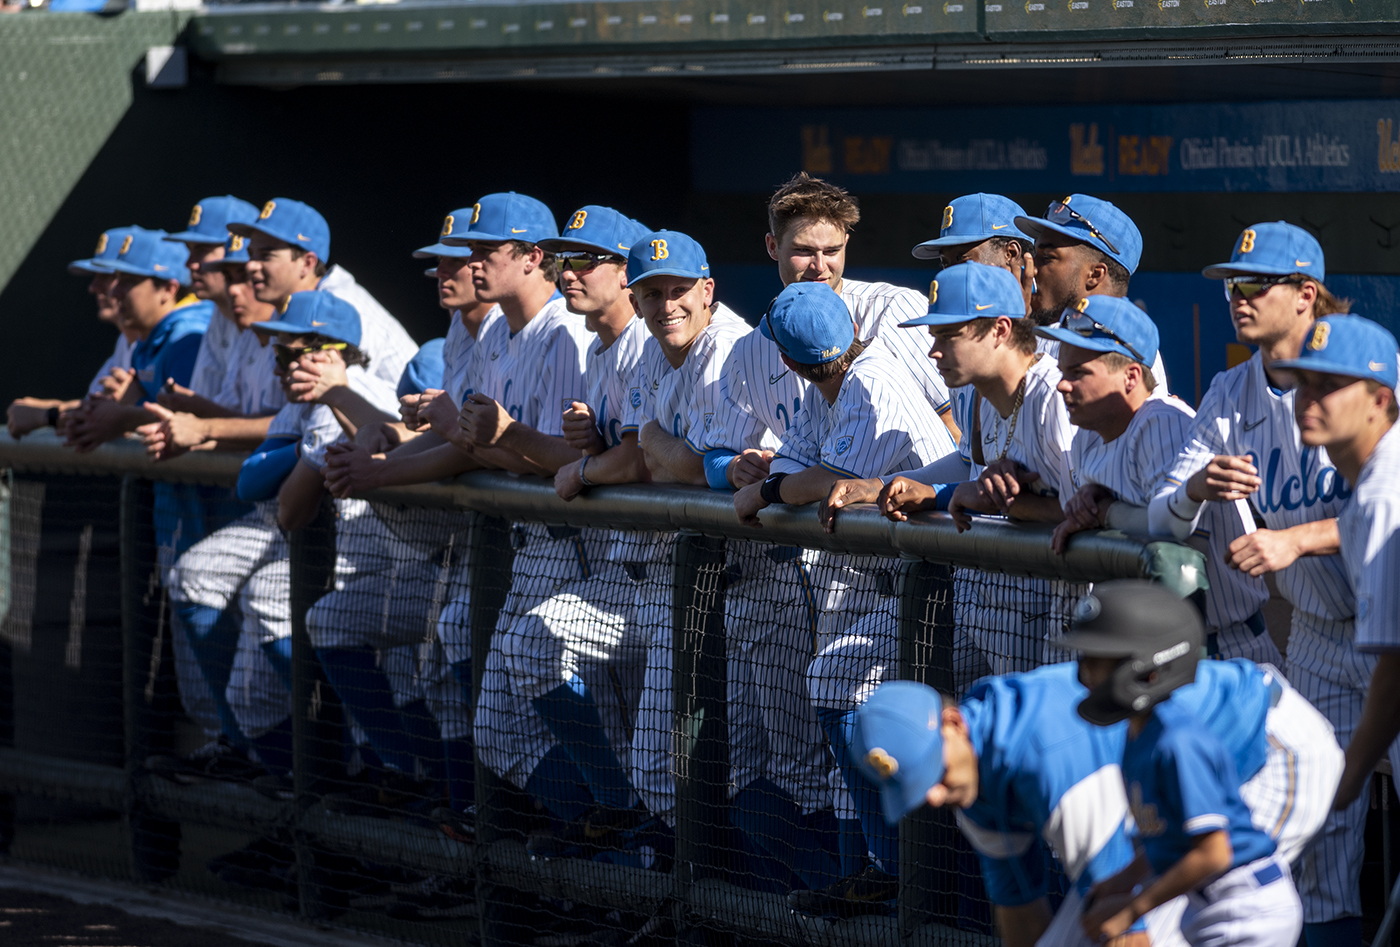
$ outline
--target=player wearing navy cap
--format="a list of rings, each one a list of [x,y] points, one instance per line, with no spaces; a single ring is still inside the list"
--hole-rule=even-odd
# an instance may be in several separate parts
[[[1277,856],[1274,840],[1256,825],[1241,795],[1242,775],[1229,748],[1187,704],[1170,699],[1178,688],[1195,680],[1199,658],[1205,655],[1204,629],[1193,609],[1164,588],[1146,583],[1109,583],[1084,599],[1076,613],[1076,629],[1064,639],[1063,646],[1080,652],[1079,677],[1090,693],[1078,706],[1079,715],[1101,728],[1129,723],[1121,766],[1131,816],[1136,858],[1113,876],[1097,882],[1084,897],[1082,926],[1091,939],[1104,942],[1129,930],[1142,916],[1184,895],[1187,901],[1178,928],[1190,945],[1256,944],[1283,947],[1296,944],[1302,925],[1302,908],[1285,860]]]
[[[129,383],[131,350],[138,338],[134,330],[120,326],[118,303],[111,291],[116,278],[109,265],[116,257],[126,235],[136,228],[120,227],[101,233],[93,257],[76,260],[68,264],[69,274],[89,277],[88,292],[94,297],[99,321],[117,326],[119,333],[113,353],[100,368],[87,388],[87,396],[106,396],[110,386],[115,389]],[[13,401],[7,410],[7,426],[11,436],[17,438],[45,426],[61,427],[63,415],[79,406],[82,399],[62,399],[22,397]]]
[[[319,289],[327,291],[351,303],[361,315],[366,350],[376,353],[368,371],[394,386],[418,347],[396,319],[341,266],[329,264],[331,234],[325,218],[306,203],[279,197],[266,202],[252,223],[229,222],[228,231],[249,240],[248,273],[258,299],[283,310],[292,293]]]
[[[1279,590],[1293,606],[1286,671],[1289,680],[1331,721],[1344,748],[1361,716],[1365,690],[1354,641],[1354,597],[1338,549],[1337,516],[1352,493],[1323,448],[1302,444],[1295,421],[1292,379],[1274,363],[1298,356],[1316,318],[1348,308],[1324,288],[1325,266],[1321,247],[1307,231],[1280,221],[1247,227],[1235,241],[1230,261],[1204,269],[1206,278],[1223,278],[1238,341],[1260,349],[1246,362],[1216,376],[1201,403],[1191,435],[1149,508],[1152,533],[1184,540],[1199,524],[1203,506],[1250,502],[1242,533],[1226,547],[1226,563],[1253,576],[1276,571]],[[1361,907],[1358,887],[1365,813],[1363,802],[1335,814],[1300,866],[1296,881],[1304,904],[1305,934],[1311,947],[1356,941]],[[1261,517],[1267,528],[1253,530],[1254,516]]]
[[[734,500],[739,520],[759,527],[758,511],[773,503],[804,504],[825,499],[835,481],[847,478],[873,478],[922,467],[956,451],[946,428],[929,406],[907,396],[915,380],[902,361],[885,346],[860,342],[844,299],[820,282],[794,282],[781,293],[759,322],[759,330],[778,348],[784,365],[809,383],[800,407],[775,453],[769,478],[739,489]],[[894,599],[875,594],[878,574],[889,570],[889,563],[876,558],[823,555],[816,564],[817,575],[833,577],[819,583],[819,590],[833,588],[824,616],[835,623],[813,643],[820,652],[807,671],[812,700],[839,763],[846,762],[839,717],[862,702],[869,686],[895,669]],[[803,911],[828,900],[834,879],[810,893],[794,892],[794,905]],[[892,878],[896,867],[886,853],[878,853],[885,873]],[[767,832],[779,837],[783,829],[772,825]]]
[[[1400,463],[1400,434],[1396,434],[1397,343],[1389,331],[1363,318],[1328,316],[1315,322],[1298,356],[1275,364],[1292,371],[1297,382],[1294,409],[1303,445],[1327,449],[1339,475],[1355,487],[1353,497],[1337,518],[1341,553],[1355,597],[1355,638],[1359,670],[1369,671],[1366,703],[1347,750],[1346,770],[1337,793],[1337,805],[1344,806],[1367,794],[1367,781],[1377,761],[1388,754],[1400,773],[1400,746],[1394,741],[1400,730],[1397,695],[1400,691],[1400,640],[1395,633],[1397,557],[1400,553],[1400,494],[1395,490]]]

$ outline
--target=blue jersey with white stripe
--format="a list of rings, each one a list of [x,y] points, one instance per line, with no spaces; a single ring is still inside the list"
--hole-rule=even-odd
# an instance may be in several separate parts
[[[1139,734],[1127,739],[1121,768],[1134,824],[1131,832],[1156,873],[1165,872],[1190,851],[1200,836],[1217,831],[1228,831],[1233,851],[1232,869],[1272,854],[1276,845],[1270,837],[1253,826],[1249,810],[1239,796],[1240,778],[1225,746],[1190,711],[1170,700],[1157,706]]]

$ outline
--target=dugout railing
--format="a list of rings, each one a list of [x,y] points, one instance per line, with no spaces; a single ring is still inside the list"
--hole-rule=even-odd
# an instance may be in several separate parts
[[[174,747],[178,707],[169,690],[169,606],[161,592],[151,512],[153,485],[164,480],[229,487],[237,478],[240,456],[196,452],[162,464],[148,463],[137,441],[121,441],[80,456],[43,431],[20,442],[0,441],[0,468],[8,471],[0,512],[7,531],[0,555],[10,559],[3,597],[12,603],[0,655],[0,841],[8,848],[16,838],[15,799],[27,797],[120,812],[123,853],[87,870],[148,882],[166,882],[180,867],[182,825],[224,826],[237,831],[279,831],[295,841],[296,908],[306,919],[331,919],[327,887],[335,883],[316,854],[328,851],[433,875],[475,876],[477,933],[486,945],[513,942],[519,894],[639,916],[670,914],[678,931],[695,925],[769,942],[800,944],[978,943],[990,939],[985,923],[960,923],[976,863],[959,850],[952,817],[925,809],[899,826],[900,895],[897,914],[830,921],[794,916],[782,895],[736,885],[725,864],[734,856],[727,807],[726,648],[723,607],[726,541],[745,540],[887,558],[900,626],[900,676],[953,690],[955,569],[1085,583],[1133,576],[1154,579],[1188,595],[1204,582],[1201,555],[1188,547],[1103,530],[1076,535],[1063,556],[1050,552],[1048,530],[984,517],[962,534],[945,515],[920,515],[896,524],[863,507],[842,511],[835,533],[822,530],[813,507],[770,507],[759,531],[736,522],[731,496],[691,487],[654,485],[595,488],[565,504],[544,479],[476,472],[445,483],[382,491],[371,499],[395,507],[471,513],[467,557],[473,654],[486,656],[511,573],[510,521],[672,532],[676,815],[674,859],[666,872],[579,859],[533,860],[510,824],[515,801],[508,786],[477,767],[476,844],[455,841],[425,825],[329,811],[318,803],[342,759],[342,716],[306,633],[305,612],[329,586],[334,565],[335,518],[328,500],[314,524],[290,534],[294,792],[280,802],[231,782],[179,786],[144,771],[146,758]],[[104,748],[84,753],[15,738],[16,711],[25,719],[27,665],[10,663],[15,652],[33,647],[22,625],[65,580],[45,581],[37,561],[48,523],[38,524],[44,484],[53,492],[65,483],[95,497],[103,483],[116,501],[80,530],[88,557],[114,531],[117,589],[82,588],[83,596],[117,593],[121,644],[96,671],[111,687],[102,703],[66,726],[106,729]],[[378,928],[406,939],[459,943],[462,932],[418,925]],[[478,693],[484,660],[476,660],[473,687]],[[70,602],[71,625],[87,614]],[[27,497],[27,523],[15,511]]]

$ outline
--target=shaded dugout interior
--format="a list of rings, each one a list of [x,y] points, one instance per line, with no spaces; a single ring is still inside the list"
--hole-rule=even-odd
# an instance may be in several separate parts
[[[707,246],[722,299],[753,320],[781,286],[763,248],[765,195],[802,161],[780,172],[745,139],[734,109],[786,110],[920,108],[933,123],[950,108],[998,110],[1060,147],[1061,128],[1035,129],[1037,110],[1070,104],[1159,104],[1382,99],[1400,95],[1400,67],[1362,64],[1323,66],[1209,66],[974,70],[414,85],[341,85],[272,89],[217,84],[212,66],[192,60],[188,86],[177,90],[147,90],[141,69],[116,73],[132,87],[129,104],[0,292],[0,310],[13,352],[0,397],[75,395],[110,351],[113,334],[95,323],[83,280],[65,275],[65,262],[88,254],[102,228],[130,223],[176,229],[199,196],[230,192],[259,203],[275,195],[303,199],[324,212],[332,228],[332,261],[346,266],[421,342],[445,332],[445,318],[412,250],[432,241],[445,213],[493,190],[518,189],[547,201],[561,220],[580,203],[609,203],[652,226],[690,231]],[[1400,192],[1115,192],[1112,180],[1086,180],[1085,189],[1113,200],[1134,216],[1145,234],[1144,255],[1130,292],[1159,322],[1173,389],[1193,403],[1214,373],[1248,353],[1235,347],[1220,286],[1195,277],[1200,267],[1226,257],[1235,234],[1250,221],[1283,218],[1312,228],[1328,253],[1332,289],[1358,300],[1358,310],[1395,329],[1400,288]],[[860,197],[865,215],[849,250],[848,273],[924,288],[934,270],[908,254],[914,244],[936,234],[944,204],[961,190],[897,193],[880,186],[874,175],[835,176]],[[732,156],[734,187],[709,175],[704,190],[697,189],[694,155]],[[1035,214],[1058,193],[997,188],[998,176],[989,173],[984,188],[1004,190]],[[47,108],[24,113],[27,122],[49,123],[80,102],[50,93]],[[81,83],[41,72],[27,78],[26,94],[59,82],[81,97]],[[1375,101],[1377,114],[1400,116],[1400,101]],[[42,167],[9,167],[21,183]],[[27,130],[11,121],[12,146]],[[771,181],[750,172],[757,161]],[[1373,150],[1354,159],[1375,163]]]

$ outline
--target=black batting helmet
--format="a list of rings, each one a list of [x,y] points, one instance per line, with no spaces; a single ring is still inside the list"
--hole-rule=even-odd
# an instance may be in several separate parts
[[[1112,725],[1167,699],[1175,688],[1194,681],[1197,664],[1204,654],[1204,628],[1197,609],[1161,585],[1141,580],[1117,580],[1097,585],[1076,605],[1070,631],[1058,644],[1086,656],[1123,659],[1111,675],[1077,706],[1079,714],[1086,720],[1100,726]]]

